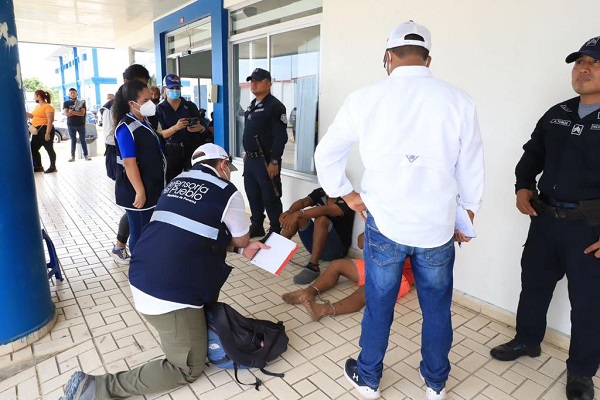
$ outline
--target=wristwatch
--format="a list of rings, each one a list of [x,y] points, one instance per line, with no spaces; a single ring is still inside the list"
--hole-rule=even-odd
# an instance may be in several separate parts
[[[275,160],[271,160],[271,162],[273,165],[277,165],[279,164],[278,160],[274,159]]]

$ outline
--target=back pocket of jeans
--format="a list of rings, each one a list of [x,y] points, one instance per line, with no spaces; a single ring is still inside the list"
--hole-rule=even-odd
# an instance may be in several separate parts
[[[434,266],[443,266],[447,264],[450,260],[452,256],[452,250],[454,245],[453,241],[449,241],[448,243],[438,247],[426,250],[424,255],[426,260],[429,265]]]
[[[397,262],[399,258],[398,253],[398,245],[388,239],[378,230],[366,223],[366,227],[369,231],[369,237],[368,242],[370,259],[379,266],[385,266]]]

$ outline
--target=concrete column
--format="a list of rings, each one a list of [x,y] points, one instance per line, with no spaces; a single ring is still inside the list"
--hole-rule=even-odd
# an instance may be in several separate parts
[[[0,345],[6,345],[19,340],[26,340],[44,333],[55,323],[55,307],[51,298],[42,240],[32,163],[27,127],[17,42],[17,36],[13,0],[0,0],[0,73],[0,80],[3,94],[0,98],[0,114],[2,142],[10,147],[10,151],[5,151],[0,159],[0,181],[3,185],[0,194],[0,275]]]

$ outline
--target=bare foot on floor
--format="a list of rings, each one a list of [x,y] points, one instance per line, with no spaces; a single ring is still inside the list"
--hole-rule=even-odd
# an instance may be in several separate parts
[[[284,301],[289,304],[300,304],[308,300],[312,301],[314,298],[314,290],[309,287],[308,288],[297,290],[293,292],[286,293],[281,296]]]
[[[319,321],[323,316],[327,315],[327,310],[332,308],[327,305],[315,302],[311,300],[307,300],[303,302],[303,303],[307,311],[310,315],[313,321]]]

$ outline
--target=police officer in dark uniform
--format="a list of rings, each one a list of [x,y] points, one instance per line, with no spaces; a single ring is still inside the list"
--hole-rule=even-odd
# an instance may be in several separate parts
[[[280,175],[282,155],[288,139],[287,134],[287,116],[285,106],[270,93],[271,83],[271,74],[263,69],[257,67],[247,79],[251,84],[251,91],[256,97],[245,112],[245,124],[243,138],[243,145],[246,152],[244,159],[244,184],[251,211],[251,226],[250,231],[251,237],[261,236],[265,234],[263,226],[265,208],[270,222],[270,231],[279,233],[281,229],[279,218],[282,212],[281,193],[282,188]]]
[[[161,128],[161,134],[166,142],[167,171],[166,178],[167,183],[183,171],[191,168],[190,158],[193,152],[197,147],[212,140],[204,126],[200,122],[200,112],[195,104],[181,97],[181,80],[176,74],[167,74],[163,80],[165,101],[160,102],[157,106],[157,115]]]
[[[586,42],[581,49],[565,58],[567,63],[575,62],[572,72],[572,87],[579,96],[555,105],[540,119],[528,142],[524,146],[524,153],[516,168],[517,209],[532,218],[521,261],[522,271],[522,288],[517,313],[516,338],[491,350],[491,355],[498,360],[510,361],[522,356],[538,357],[541,352],[540,344],[546,331],[546,315],[556,283],[566,274],[571,305],[571,338],[567,368],[566,396],[570,400],[591,400],[595,397],[592,377],[596,374],[600,361],[600,257],[600,36]],[[536,175],[542,174],[536,189]]]

